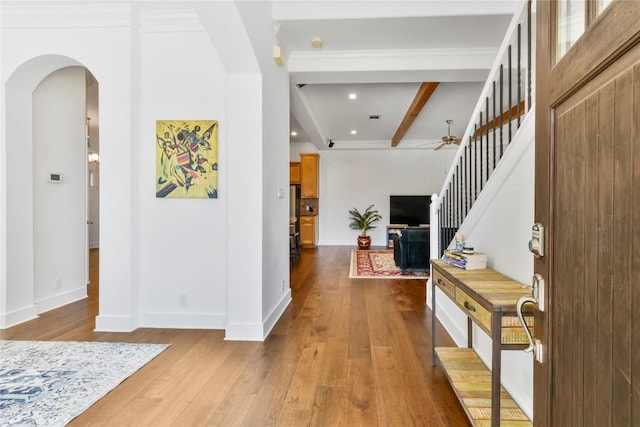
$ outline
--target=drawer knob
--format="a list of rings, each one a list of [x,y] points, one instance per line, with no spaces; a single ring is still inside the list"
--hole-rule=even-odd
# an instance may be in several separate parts
[[[442,286],[446,286],[445,285],[444,281],[440,278],[438,278],[437,281],[438,284]]]
[[[470,304],[469,305],[468,301],[465,301],[464,303],[464,307],[468,310],[472,312],[476,312],[476,308]]]

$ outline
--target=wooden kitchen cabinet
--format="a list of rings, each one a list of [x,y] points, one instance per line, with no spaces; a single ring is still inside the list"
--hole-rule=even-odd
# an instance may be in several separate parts
[[[316,154],[300,154],[301,162],[301,198],[319,198],[319,154],[315,153]]]
[[[300,184],[301,180],[301,163],[299,162],[290,162],[290,184]]]
[[[317,245],[317,237],[316,216],[301,216],[299,225],[300,235],[300,243],[301,247],[306,248],[315,248]]]

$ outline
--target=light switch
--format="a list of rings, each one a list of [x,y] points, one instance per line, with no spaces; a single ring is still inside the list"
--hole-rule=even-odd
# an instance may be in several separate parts
[[[52,172],[47,175],[47,181],[53,183],[61,183],[62,181],[62,174],[60,173]]]
[[[277,188],[277,190],[276,195],[277,199],[284,199],[284,189],[282,188]]]

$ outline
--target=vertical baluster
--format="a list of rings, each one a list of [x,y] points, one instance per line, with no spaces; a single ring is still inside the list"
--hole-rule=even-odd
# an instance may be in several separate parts
[[[489,126],[489,99],[490,98],[486,97],[486,121],[487,119],[486,126],[485,125],[486,129],[485,135],[486,141],[486,151],[485,155],[486,161],[486,177],[485,182],[488,181],[490,173],[489,174],[490,170],[489,164],[490,166],[489,157]]]
[[[528,35],[527,46],[527,53],[528,57],[527,62],[527,84],[528,94],[527,111],[531,108],[532,98],[532,90],[531,86],[532,78],[532,21],[531,16],[532,2],[533,1],[529,0],[527,6],[527,31]]]
[[[473,167],[474,183],[474,194],[473,199],[474,203],[477,198],[478,192],[478,155],[477,132],[477,125],[478,124],[474,125],[475,130],[474,133],[474,163]]]
[[[472,187],[471,183],[471,142],[472,140],[470,135],[469,140],[467,145],[465,149],[466,155],[465,154],[466,168],[466,172],[465,176],[466,180],[466,200],[465,207],[466,205],[465,216],[467,215],[472,205],[471,198],[471,191]]]
[[[442,202],[441,209],[442,207],[441,218],[441,238],[440,236],[441,242],[441,253],[445,250],[445,246],[444,243],[446,240],[446,233],[445,235],[446,229],[446,191],[444,191],[443,194]]]
[[[466,215],[465,212],[466,205],[465,207],[465,183],[466,185],[465,168],[466,163],[465,154],[464,148],[461,153],[459,165],[460,167],[460,212],[461,218],[463,221]]]
[[[443,198],[444,195],[441,193],[439,198],[438,201],[439,205],[437,210],[438,212],[438,222],[437,226],[439,230],[438,243],[437,241],[438,247],[438,258],[442,257],[443,251],[442,243],[443,229],[443,218],[442,214]]]
[[[495,169],[496,165],[496,131],[497,121],[498,119],[496,115],[496,83],[494,79],[492,86],[493,90],[492,93],[493,93],[492,97],[493,103],[492,101],[493,107],[493,115],[494,119],[493,124],[493,133],[492,131],[493,137],[493,169]]]
[[[511,141],[512,135],[512,125],[511,106],[513,105],[512,100],[512,48],[511,43],[508,47],[508,107],[508,143],[512,142]]]
[[[445,214],[444,229],[443,231],[444,235],[443,245],[443,249],[447,249],[447,245],[449,244],[448,239],[449,241],[449,192],[448,190],[444,193],[447,195],[445,200],[447,202],[444,214]]]
[[[500,160],[503,155],[503,121],[502,119],[504,110],[503,93],[504,80],[503,71],[503,64],[501,64],[500,67],[499,79],[500,83],[500,91],[499,89],[500,97],[500,114],[499,112],[500,120]]]
[[[462,179],[461,172],[461,166],[459,161],[456,167],[457,172],[456,189],[456,226],[459,227],[462,220],[461,215],[461,197],[460,184]]]
[[[456,167],[456,172],[454,176],[453,183],[453,196],[454,200],[453,201],[453,222],[454,228],[457,227],[458,221],[458,190],[457,186],[458,178],[458,174],[457,165]]]
[[[482,191],[484,182],[483,163],[483,139],[482,135],[483,121],[483,113],[481,110],[479,119],[480,121],[479,126],[480,124],[479,130],[480,128],[479,137],[479,149],[480,163],[479,172],[480,180],[479,178],[480,184],[480,192]]]
[[[451,222],[451,182],[453,181],[449,181],[449,184],[447,192],[447,212],[446,233],[446,242],[445,240],[446,245],[448,245],[450,241],[449,234],[450,234]]]
[[[446,250],[447,230],[448,216],[448,214],[447,216],[448,210],[448,194],[445,190],[445,197],[443,203],[444,203],[443,222],[443,250]]]
[[[460,160],[457,166],[460,174],[459,176],[458,183],[458,229],[460,228],[461,224],[464,219],[463,210],[463,178],[462,157],[460,157]]]
[[[521,24],[519,23],[517,27],[517,65],[518,69],[517,74],[517,126],[518,129],[520,127],[521,119],[520,101],[522,100],[521,85]]]
[[[453,236],[452,235],[451,230],[453,229],[454,225],[453,217],[454,209],[454,200],[455,202],[453,187],[453,181],[452,179],[449,183],[449,191],[448,191],[450,202],[450,214],[449,212],[450,219],[448,231],[448,235],[449,235],[447,242],[451,241]]]

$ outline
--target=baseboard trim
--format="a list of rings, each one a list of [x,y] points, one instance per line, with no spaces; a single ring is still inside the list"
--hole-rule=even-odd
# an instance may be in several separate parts
[[[99,315],[95,318],[96,323],[95,332],[131,332],[138,328],[138,319],[136,315]]]
[[[286,309],[292,301],[291,291],[289,288],[283,295],[280,301],[265,320],[263,325],[264,331],[263,335],[263,339],[266,339]]]
[[[5,329],[34,319],[38,317],[37,305],[33,304],[23,308],[9,312],[0,316],[0,329]]]
[[[198,313],[157,312],[141,312],[139,315],[139,327],[158,328],[185,329],[224,329],[227,322],[227,316],[224,314]]]
[[[225,341],[264,341],[263,330],[264,332],[264,326],[260,323],[228,323],[225,328]]]
[[[43,298],[35,302],[39,314],[55,309],[74,302],[87,298],[87,289],[86,285],[81,287],[58,294]]]

